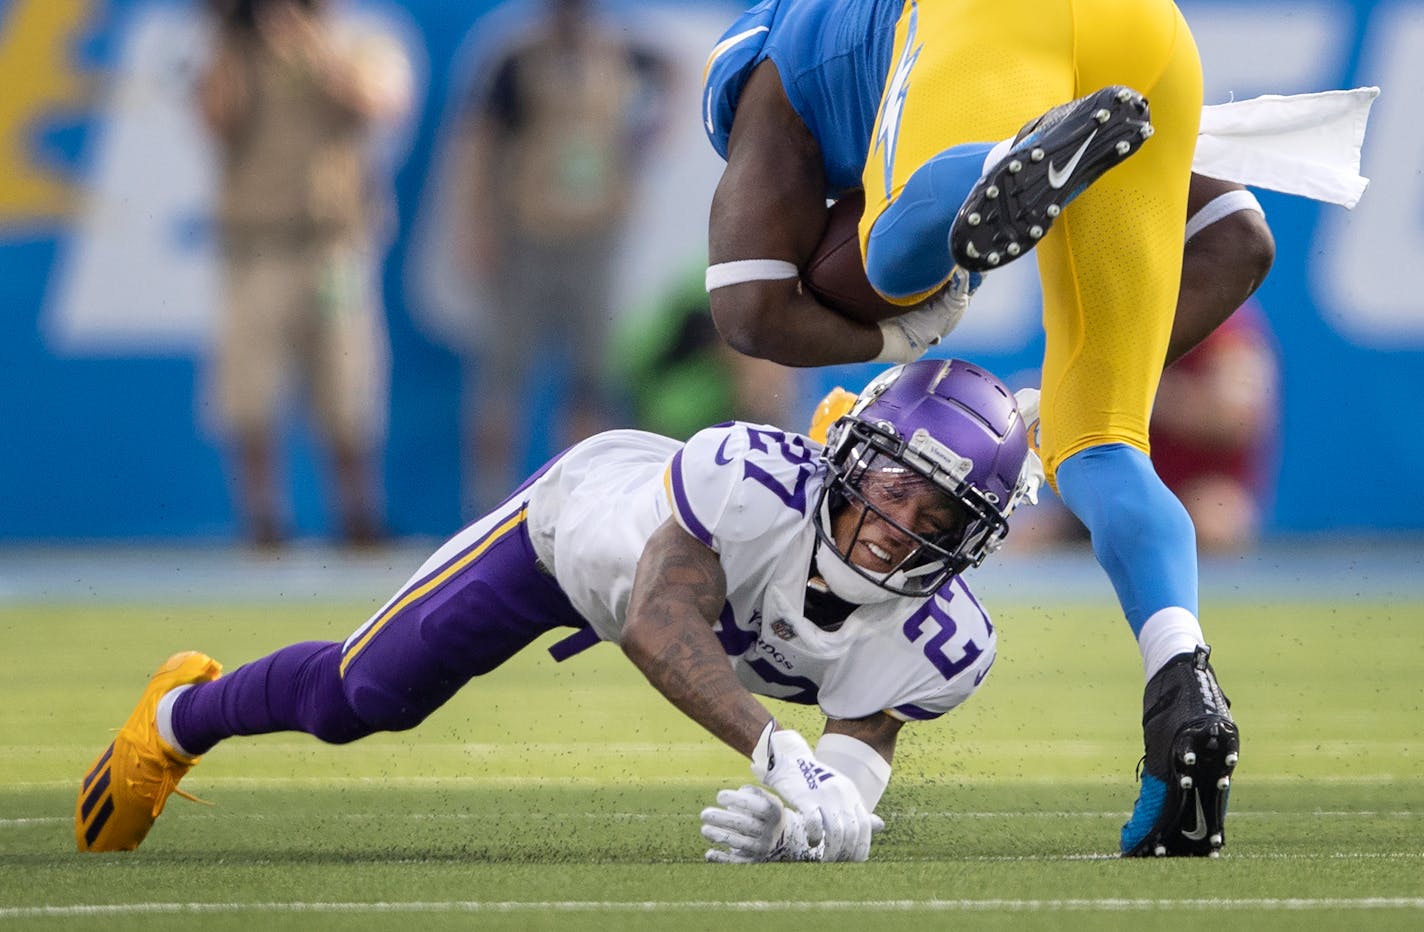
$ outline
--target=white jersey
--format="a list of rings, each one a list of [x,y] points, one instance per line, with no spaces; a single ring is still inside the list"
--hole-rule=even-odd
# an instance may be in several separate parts
[[[572,447],[529,487],[529,530],[536,552],[574,605],[604,640],[619,641],[637,564],[647,540],[669,517],[717,553],[727,582],[726,602],[715,630],[741,682],[755,694],[819,706],[828,718],[853,719],[884,711],[903,720],[936,718],[966,699],[986,676],[995,657],[996,635],[987,615],[961,579],[952,579],[930,598],[900,597],[856,608],[836,631],[825,631],[803,616],[815,540],[814,512],[826,475],[820,446],[806,437],[767,426],[731,422],[704,430],[685,443],[639,431],[611,431]]]

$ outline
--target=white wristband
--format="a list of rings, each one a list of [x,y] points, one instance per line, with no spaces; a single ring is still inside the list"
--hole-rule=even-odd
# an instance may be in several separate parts
[[[799,271],[796,265],[785,260],[767,259],[750,259],[725,262],[712,265],[707,268],[705,279],[705,289],[709,292],[722,287],[754,281],[791,279],[799,277]]]
[[[848,735],[836,733],[824,733],[815,748],[816,759],[849,778],[856,787],[868,811],[873,811],[887,787],[891,774],[891,765],[876,751],[866,743]]]
[[[1233,213],[1244,210],[1252,210],[1264,216],[1264,211],[1254,194],[1248,190],[1240,189],[1223,193],[1210,201],[1188,219],[1186,226],[1184,241],[1189,241],[1204,229]]]

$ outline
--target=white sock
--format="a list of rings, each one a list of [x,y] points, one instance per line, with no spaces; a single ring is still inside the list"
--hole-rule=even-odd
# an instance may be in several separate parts
[[[993,166],[1003,159],[1011,148],[1014,142],[1014,137],[1009,137],[994,145],[987,153],[981,168],[981,178]]]
[[[1149,617],[1144,624],[1138,637],[1138,644],[1142,655],[1146,679],[1150,680],[1169,660],[1182,653],[1193,652],[1198,646],[1206,646],[1198,618],[1185,608],[1173,606],[1159,610]]]
[[[157,730],[161,738],[176,752],[186,757],[192,757],[196,756],[184,749],[175,737],[172,726],[172,714],[173,706],[178,696],[194,684],[186,684],[174,688],[162,696],[157,704],[155,717]]]

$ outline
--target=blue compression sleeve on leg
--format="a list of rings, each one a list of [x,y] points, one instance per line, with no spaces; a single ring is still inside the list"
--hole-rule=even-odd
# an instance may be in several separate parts
[[[951,225],[969,191],[981,176],[984,158],[993,146],[988,143],[970,143],[947,148],[914,172],[896,199],[875,221],[867,245],[866,270],[871,284],[883,294],[893,297],[907,297],[933,290],[949,278],[955,264],[948,246],[948,237]]]
[[[1094,554],[1113,584],[1126,617],[1136,637],[1149,617],[1163,608],[1178,606],[1198,615],[1198,576],[1194,525],[1182,504],[1161,481],[1146,454],[1122,443],[1090,448],[1072,456],[1058,468],[1056,479],[1061,499],[1090,530]]]

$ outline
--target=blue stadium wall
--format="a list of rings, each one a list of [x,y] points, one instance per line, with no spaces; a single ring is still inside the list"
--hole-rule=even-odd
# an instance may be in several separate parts
[[[203,379],[215,305],[210,161],[190,109],[191,87],[206,35],[191,0],[0,0],[0,541],[225,538],[236,533],[222,457],[209,420]],[[1283,353],[1283,419],[1276,498],[1268,527],[1274,535],[1424,530],[1424,498],[1417,486],[1424,441],[1415,413],[1424,385],[1424,128],[1414,103],[1424,78],[1424,3],[1359,0],[1183,3],[1204,54],[1208,101],[1379,84],[1363,161],[1372,186],[1354,212],[1259,191],[1278,239],[1278,263],[1258,295]],[[479,340],[481,293],[459,274],[457,198],[451,151],[461,103],[498,47],[527,22],[531,4],[417,0],[353,3],[341,15],[379,26],[405,46],[414,65],[419,105],[408,122],[383,134],[380,152],[395,200],[379,285],[389,318],[393,371],[385,477],[390,525],[397,534],[446,534],[461,523],[463,363]],[[637,219],[619,260],[620,305],[634,308],[697,265],[705,240],[705,213],[719,165],[700,137],[695,93],[703,56],[736,4],[610,3],[609,18],[648,41],[661,43],[685,65],[675,123],[643,167]],[[1033,275],[1015,266],[984,292],[952,348],[1020,381],[1030,381],[1041,350]],[[320,534],[327,526],[319,456],[295,416],[288,430],[295,518],[301,532]],[[542,402],[528,427],[530,463],[551,451],[554,361],[527,389]],[[849,367],[805,375],[806,399],[833,381],[858,386],[869,370]]]

